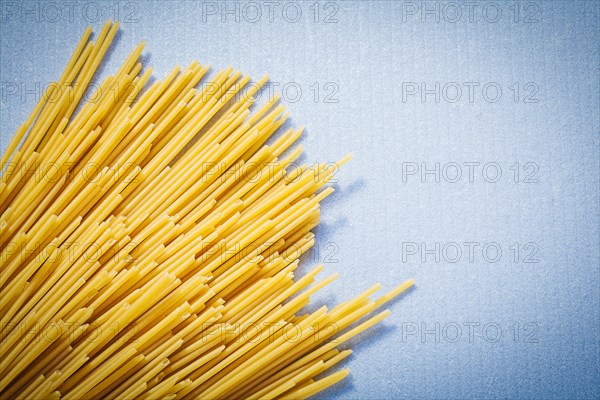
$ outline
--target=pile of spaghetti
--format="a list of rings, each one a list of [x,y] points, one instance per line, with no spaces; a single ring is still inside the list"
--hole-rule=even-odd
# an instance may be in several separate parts
[[[331,309],[325,307],[301,315],[311,295],[337,278],[315,279],[322,266],[295,278],[300,256],[314,245],[313,228],[319,223],[319,203],[334,190],[326,185],[336,171],[327,164],[293,167],[302,147],[291,148],[303,129],[276,133],[288,117],[275,97],[251,113],[250,108],[266,78],[255,83],[231,67],[217,73],[209,84],[199,84],[210,68],[193,61],[186,69],[175,68],[163,81],[149,82],[152,71],[139,62],[144,43],[135,48],[116,73],[102,81],[91,100],[82,98],[119,27],[109,20],[93,41],[88,27],[65,70],[16,133],[2,157],[1,204],[1,297],[0,398],[55,399],[305,398],[346,377],[348,369],[323,374],[351,353],[336,347],[385,318],[390,311],[372,312],[413,284],[410,280],[378,299],[371,299],[379,284]]]

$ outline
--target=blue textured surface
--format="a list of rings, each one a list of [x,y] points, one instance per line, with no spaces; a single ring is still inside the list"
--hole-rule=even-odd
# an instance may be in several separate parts
[[[319,2],[158,2],[70,2],[70,7],[51,2],[23,3],[3,1],[0,42],[2,97],[0,107],[2,148],[31,110],[40,87],[58,77],[86,24],[98,28],[104,18],[117,16],[125,22],[101,75],[111,74],[139,40],[147,38],[146,60],[161,77],[176,63],[184,65],[196,58],[217,68],[231,65],[257,77],[266,72],[282,88],[295,125],[307,124],[304,143],[308,161],[334,161],[351,150],[355,157],[339,174],[338,192],[325,202],[316,253],[305,259],[305,269],[317,261],[325,264],[327,273],[340,272],[344,276],[314,300],[330,304],[350,297],[379,280],[387,287],[413,276],[418,287],[390,306],[394,313],[383,325],[352,342],[355,352],[347,363],[353,373],[345,383],[328,390],[320,398],[368,399],[401,398],[600,398],[599,177],[599,2]],[[439,162],[439,173],[420,174],[425,169],[435,169]],[[303,94],[295,99],[298,86]]]

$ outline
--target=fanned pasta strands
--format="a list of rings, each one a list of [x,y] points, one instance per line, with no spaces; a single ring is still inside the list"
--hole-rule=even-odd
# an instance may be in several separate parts
[[[216,73],[210,82],[205,79],[211,68],[194,61],[184,68],[176,67],[163,79],[149,84],[153,69],[143,67],[140,59],[145,43],[136,46],[115,74],[101,81],[93,101],[83,102],[83,96],[117,33],[119,25],[109,20],[93,40],[91,28],[86,29],[51,96],[43,98],[16,132],[2,156],[0,188],[0,322],[0,397],[15,399],[289,399],[306,398],[344,379],[350,370],[330,371],[352,353],[340,345],[387,317],[389,310],[371,316],[376,309],[413,286],[411,279],[375,300],[370,299],[382,286],[378,283],[350,301],[302,314],[312,295],[338,278],[337,274],[318,280],[322,265],[303,275],[298,273],[299,258],[316,244],[312,229],[319,224],[321,202],[334,191],[329,183],[337,169],[352,158],[346,155],[335,164],[296,165],[303,146],[294,146],[304,128],[280,130],[289,116],[278,95],[255,107],[255,96],[268,80],[266,76],[257,81],[230,67]]]

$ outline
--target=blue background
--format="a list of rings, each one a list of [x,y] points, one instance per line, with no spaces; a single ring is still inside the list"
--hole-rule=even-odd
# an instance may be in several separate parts
[[[85,26],[92,24],[97,31],[105,18],[121,18],[123,28],[99,76],[114,72],[139,39],[147,39],[145,62],[155,67],[155,76],[162,77],[176,64],[185,65],[196,58],[218,69],[230,64],[257,78],[266,72],[284,93],[284,102],[292,113],[292,125],[306,124],[304,162],[333,161],[351,151],[355,159],[338,173],[337,192],[325,202],[315,252],[305,257],[303,269],[323,262],[328,273],[339,272],[344,276],[313,299],[319,304],[346,300],[379,280],[386,289],[412,276],[417,287],[390,306],[394,313],[386,322],[351,343],[355,352],[347,362],[352,376],[318,397],[353,399],[413,398],[596,398],[600,397],[599,168],[599,6],[597,1],[476,2],[474,11],[466,2],[329,2],[275,1],[272,16],[266,2],[71,2],[71,7],[52,2],[25,3],[3,1],[0,42],[1,74],[0,130],[3,150],[12,134],[33,108],[39,88],[58,78]],[[472,259],[466,253],[465,242],[477,242]],[[471,183],[465,163],[478,163]],[[439,162],[439,175],[421,175],[422,168],[434,169]],[[421,89],[435,89],[439,82],[439,92],[421,97]],[[467,83],[477,86],[470,100]],[[461,166],[462,177],[456,178],[456,165]],[[493,182],[498,166],[503,174]],[[417,174],[407,174],[417,165]]]

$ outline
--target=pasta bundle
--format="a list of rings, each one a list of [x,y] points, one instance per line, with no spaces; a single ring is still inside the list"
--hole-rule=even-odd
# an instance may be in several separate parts
[[[2,325],[0,355],[0,397],[22,399],[152,399],[307,398],[346,377],[347,368],[320,377],[352,352],[338,349],[344,342],[387,317],[390,311],[372,312],[412,285],[412,279],[373,301],[370,297],[381,287],[378,283],[354,299],[305,314],[299,314],[314,293],[337,278],[336,274],[316,281],[322,265],[297,278],[298,258],[314,245],[313,228],[319,223],[321,201],[334,191],[327,184],[348,156],[333,165],[296,166],[303,148],[293,146],[303,128],[278,132],[288,115],[276,96],[251,113],[255,96],[268,78],[252,83],[250,78],[230,68],[218,72],[210,83],[200,84],[210,68],[193,61],[186,69],[175,68],[163,81],[150,82],[152,68],[143,69],[139,59],[145,44],[137,46],[115,74],[103,80],[92,100],[82,98],[117,32],[119,24],[108,21],[93,42],[88,27],[62,75],[19,128],[1,159],[3,172],[0,184],[1,218],[0,316]]]

